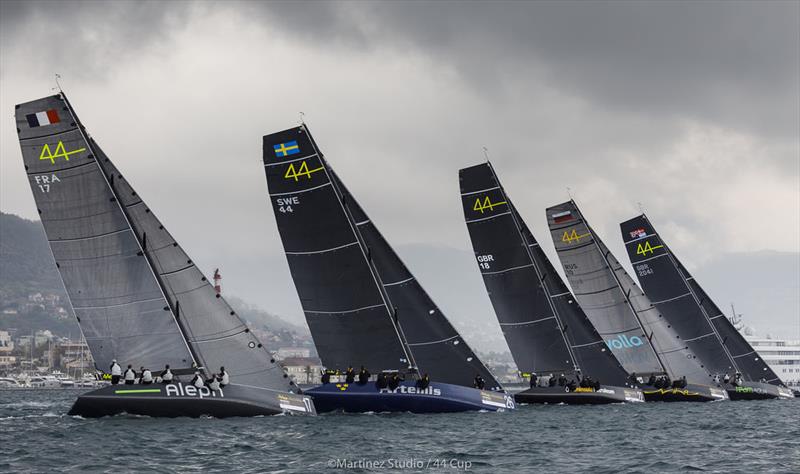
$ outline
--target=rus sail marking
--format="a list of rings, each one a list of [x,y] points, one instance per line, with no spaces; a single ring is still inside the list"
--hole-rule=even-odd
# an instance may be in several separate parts
[[[532,383],[531,389],[515,394],[517,402],[536,403],[611,403],[629,401],[643,401],[643,394],[638,389],[628,386],[627,374],[589,322],[541,249],[503,188],[489,162],[460,170],[459,177],[465,220],[485,285],[497,317],[516,363],[523,376],[545,381],[549,374],[557,378],[562,374],[580,383],[580,375],[603,381],[600,389],[585,379],[583,386],[568,390],[561,386],[540,386]],[[471,219],[479,209],[469,207],[474,190],[485,188],[497,190],[491,198],[506,202],[510,211],[506,216],[491,220]],[[506,270],[495,271],[491,266],[495,261]]]

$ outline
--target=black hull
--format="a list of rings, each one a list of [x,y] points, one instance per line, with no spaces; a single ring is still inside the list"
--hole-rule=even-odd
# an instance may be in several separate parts
[[[691,384],[687,384],[686,388],[677,389],[679,388],[662,389],[649,386],[643,386],[642,389],[646,402],[707,402],[729,400],[728,392],[725,389],[703,385]]]
[[[70,410],[68,414],[91,418],[124,414],[131,414],[155,417],[193,417],[210,416],[220,418],[242,416],[250,417],[284,413],[301,414],[316,414],[310,398],[299,395],[236,385],[230,385],[218,391],[212,391],[207,388],[198,389],[187,384],[177,383],[173,384],[128,385],[112,385],[80,395]]]
[[[540,403],[549,404],[571,404],[575,405],[590,404],[603,404],[633,402],[644,402],[645,398],[641,390],[634,388],[607,386],[602,386],[599,390],[579,388],[575,391],[566,391],[565,387],[534,387],[514,395],[516,402],[532,404]]]
[[[735,386],[728,384],[724,386],[726,389],[731,400],[754,400],[777,399],[788,399],[795,398],[793,391],[787,388],[759,382],[746,382],[740,386]]]

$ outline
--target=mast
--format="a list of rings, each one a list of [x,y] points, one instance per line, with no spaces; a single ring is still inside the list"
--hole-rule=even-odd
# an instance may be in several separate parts
[[[304,123],[300,126],[308,136],[310,144],[319,158],[323,165],[323,170],[330,182],[339,203],[345,215],[349,225],[359,244],[360,250],[374,280],[404,353],[408,367],[417,377],[419,369],[401,327],[396,309],[392,304],[388,294],[385,289],[383,282],[371,258],[367,253],[367,247],[362,235],[355,224],[355,220],[346,204],[341,190],[338,181],[333,179],[329,171],[330,167],[323,155],[318,149],[315,142],[306,127]]]
[[[98,154],[94,147],[93,140],[87,137],[82,124],[76,115],[65,93],[61,90],[60,93],[67,107],[71,117],[76,122],[78,131],[89,149],[91,150],[94,158],[93,160],[97,165],[103,177],[108,188],[114,197],[116,204],[130,229],[143,257],[145,257],[148,267],[158,286],[162,296],[168,304],[171,313],[177,325],[183,340],[193,360],[194,365],[197,366],[200,359],[191,344],[189,344],[186,334],[186,329],[183,325],[179,317],[177,299],[175,305],[167,295],[164,283],[161,277],[154,269],[154,265],[144,243],[142,241],[132,224],[130,217],[122,204],[116,190],[113,185],[109,180],[105,171],[99,163]],[[205,367],[196,367],[204,370],[205,373]]]
[[[511,210],[511,216],[515,227],[523,243],[527,255],[533,267],[542,289],[545,294],[548,305],[558,324],[560,333],[569,355],[574,369],[577,373],[581,372],[576,356],[571,345],[567,339],[565,332],[565,327],[553,302],[552,294],[546,284],[540,268],[530,249],[530,244],[522,229],[521,225],[517,217],[515,207],[511,206],[511,202],[497,176],[491,163],[487,158],[487,165],[498,186],[504,201],[508,203]]]
[[[653,333],[648,334],[641,321],[638,313],[632,304],[630,298],[630,290],[626,293],[623,293],[626,304],[634,316],[639,326],[640,327],[650,343],[649,347],[650,347],[658,362],[661,366],[664,373],[667,373],[666,367],[658,352],[652,344]],[[592,238],[592,242],[608,267],[619,289],[622,291],[623,285],[612,266],[606,254],[599,245],[596,238]],[[570,203],[580,212],[581,217],[592,235],[593,237],[595,234],[593,228],[589,225],[573,199],[570,199]]]

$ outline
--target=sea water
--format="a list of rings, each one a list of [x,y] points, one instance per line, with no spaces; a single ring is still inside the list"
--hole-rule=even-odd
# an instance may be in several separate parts
[[[0,472],[278,472],[293,473],[326,472],[581,472],[757,472],[800,473],[800,400],[778,400],[702,403],[648,403],[596,406],[524,405],[511,412],[475,412],[427,415],[403,414],[327,414],[316,417],[283,416],[223,419],[162,419],[133,416],[86,419],[65,415],[80,390],[0,390]]]

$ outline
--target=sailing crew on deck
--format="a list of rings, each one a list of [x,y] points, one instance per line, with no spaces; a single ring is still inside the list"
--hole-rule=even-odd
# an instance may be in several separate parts
[[[651,374],[651,375],[648,380],[647,385],[654,386],[656,385],[657,380],[655,374]]]
[[[425,390],[429,386],[430,382],[429,374],[425,373],[422,378],[418,379],[416,383],[416,387],[421,390]]]
[[[141,379],[140,383],[143,384],[151,384],[153,383],[153,379],[152,374],[150,370],[145,368],[142,372],[141,375]]]
[[[329,370],[323,370],[321,376],[321,381],[322,385],[330,383],[330,379],[331,375]]]
[[[135,371],[132,369],[132,365],[128,364],[127,369],[124,374],[124,380],[126,385],[132,385],[135,383],[136,375]]]
[[[204,381],[199,371],[195,371],[193,379],[190,382],[190,384],[198,388],[204,387],[205,385]]]
[[[210,379],[206,381],[206,384],[211,390],[216,391],[220,390],[221,386],[221,377],[217,374],[212,374],[211,378]]]
[[[358,377],[358,382],[361,386],[367,383],[371,375],[367,369],[362,365],[359,372]]]
[[[346,372],[346,378],[345,382],[349,384],[350,384],[354,383],[355,379],[355,374],[354,370],[352,366],[349,366]]]
[[[550,387],[554,387],[556,385],[556,381],[557,381],[553,374],[549,374],[548,382],[548,386]]]
[[[735,377],[734,375],[733,385],[738,386],[742,384],[742,376],[740,372],[736,372]]]
[[[220,379],[219,384],[220,382],[220,387],[224,387],[230,384],[230,379],[229,375],[225,369],[224,366],[222,366],[218,375]]]
[[[730,383],[730,381],[731,379],[729,374],[727,373],[726,372],[723,378],[723,382],[726,384]]]
[[[167,364],[161,376],[161,381],[164,383],[171,383],[173,379],[173,375],[171,371],[170,366]]]
[[[560,375],[558,379],[558,385],[563,387],[567,385],[567,380],[564,374],[560,374]]]
[[[385,373],[382,372],[378,374],[376,382],[376,385],[378,389],[383,389],[387,387],[387,379]]]
[[[530,388],[532,388],[536,387],[538,382],[538,378],[536,374],[532,372],[530,375]]]
[[[480,374],[477,374],[474,380],[474,388],[476,388],[482,391],[485,387],[485,381],[481,376]]]
[[[118,384],[120,380],[122,373],[122,369],[114,358],[110,367],[111,379],[111,383],[114,385]]]
[[[388,381],[388,389],[393,390],[397,389],[400,383],[400,379],[397,372],[393,372]]]

